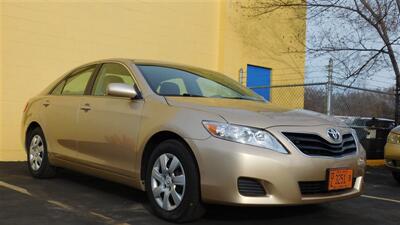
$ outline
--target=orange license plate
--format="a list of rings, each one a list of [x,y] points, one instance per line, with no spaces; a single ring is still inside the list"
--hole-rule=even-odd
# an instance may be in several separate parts
[[[344,189],[352,188],[353,182],[353,173],[352,169],[342,168],[335,168],[333,169],[329,169],[328,172],[328,189],[329,191],[333,190],[337,190]]]

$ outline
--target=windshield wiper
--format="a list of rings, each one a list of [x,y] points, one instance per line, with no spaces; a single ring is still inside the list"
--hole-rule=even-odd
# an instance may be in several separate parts
[[[217,98],[234,99],[248,100],[257,101],[263,101],[263,100],[250,97],[243,96],[233,97],[220,96]],[[180,95],[163,95],[167,97],[169,96],[172,97],[205,97],[207,96],[193,94],[185,93],[184,93]]]
[[[176,94],[170,95],[164,95],[162,96],[169,97],[206,97],[202,95],[188,94],[190,93],[182,93],[184,94],[179,95],[181,94],[178,94],[174,95]]]
[[[247,100],[258,101],[262,101],[262,100],[254,98],[242,96],[237,96],[239,97],[221,97],[219,98],[234,99],[238,99]]]
[[[183,93],[182,96],[191,97],[206,97],[202,95],[191,94],[187,93]]]

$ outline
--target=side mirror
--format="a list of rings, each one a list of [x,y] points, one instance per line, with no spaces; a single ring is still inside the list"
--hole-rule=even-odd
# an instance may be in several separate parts
[[[136,97],[137,95],[137,93],[133,86],[123,83],[109,83],[107,87],[107,95],[119,97],[127,97],[132,99]]]

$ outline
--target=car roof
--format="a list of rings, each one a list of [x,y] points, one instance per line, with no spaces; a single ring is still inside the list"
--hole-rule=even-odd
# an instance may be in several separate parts
[[[181,67],[191,68],[195,68],[202,69],[200,68],[195,66],[184,64],[172,62],[163,61],[159,60],[143,59],[122,58],[121,58],[110,58],[106,59],[102,59],[90,62],[80,66],[78,67],[95,64],[109,62],[115,62],[115,61],[119,62],[123,62],[128,63],[128,62],[136,64],[155,65],[165,66],[176,67],[183,68]]]
[[[131,64],[152,65],[169,67],[179,69],[193,71],[212,71],[210,70],[190,65],[170,62],[163,61],[157,60],[143,59],[121,58],[109,58],[107,59],[101,59],[93,61],[77,66],[63,74],[63,75],[51,83],[41,92],[40,93],[41,95],[46,94],[58,83],[62,80],[69,74],[74,71],[78,69],[97,64],[105,63],[110,62],[117,62],[127,64]]]

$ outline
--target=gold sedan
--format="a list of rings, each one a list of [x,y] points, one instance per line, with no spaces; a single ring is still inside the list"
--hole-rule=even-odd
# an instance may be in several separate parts
[[[113,59],[93,62],[74,69],[56,81],[37,96],[29,100],[24,112],[22,127],[22,136],[27,152],[28,166],[32,176],[42,178],[54,175],[57,167],[63,167],[126,184],[138,189],[145,191],[155,214],[167,220],[183,222],[196,219],[204,213],[203,202],[242,205],[281,205],[312,204],[358,197],[362,193],[365,162],[365,153],[353,130],[331,117],[305,110],[282,109],[273,105],[251,90],[244,87],[234,80],[216,72],[189,66],[149,61],[124,59]]]
[[[387,144],[385,146],[385,164],[392,172],[394,178],[400,183],[400,126],[399,126],[395,128],[389,133],[387,140]]]

